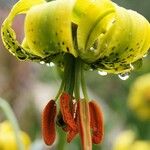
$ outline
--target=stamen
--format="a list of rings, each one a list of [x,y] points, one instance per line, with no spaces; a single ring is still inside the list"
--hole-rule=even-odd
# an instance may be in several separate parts
[[[73,130],[77,130],[77,127],[74,120],[71,109],[70,108],[70,102],[71,98],[69,94],[65,93],[63,93],[60,98],[60,108],[63,118],[64,122]]]
[[[79,112],[78,114],[77,110],[77,103],[78,102],[74,101],[72,110],[72,114],[75,122],[77,126],[78,126],[77,120],[78,121]],[[78,127],[77,128],[76,130],[72,130],[70,129],[67,135],[67,141],[69,144],[78,133],[79,131],[78,132]]]
[[[90,125],[93,131],[92,134],[92,142],[95,144],[101,143],[101,142],[103,138],[104,132],[103,121],[102,112],[100,108],[96,102],[92,100],[92,101],[89,102],[90,116]]]
[[[57,111],[56,109],[56,105],[54,100],[50,100],[48,104],[46,106],[43,111],[42,118],[42,132],[44,140],[47,145],[50,145],[54,143],[56,135],[55,126],[55,119]]]
[[[79,130],[82,142],[82,144],[83,150],[92,150],[92,143],[91,139],[90,126],[90,117],[89,108],[88,101],[83,99],[84,100],[79,101],[78,105],[79,109],[78,107],[79,111],[79,122],[78,120],[79,126]]]
[[[74,131],[75,130],[72,130],[68,132],[67,137],[67,141],[69,144],[78,133],[78,130]]]

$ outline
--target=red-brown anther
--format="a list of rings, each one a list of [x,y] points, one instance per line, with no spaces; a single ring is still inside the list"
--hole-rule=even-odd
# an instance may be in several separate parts
[[[84,99],[80,101],[79,100],[78,106],[78,110],[76,111],[79,111],[78,123],[79,131],[81,138],[82,142],[82,146],[83,150],[92,150],[91,132],[90,131],[90,115],[88,101]]]
[[[55,126],[55,119],[57,111],[56,110],[56,105],[54,100],[50,100],[46,106],[43,111],[42,118],[42,132],[44,140],[47,145],[50,145],[54,143],[56,135]]]
[[[95,144],[97,144],[101,142],[103,138],[104,132],[103,121],[102,110],[101,112],[100,108],[96,102],[92,100],[92,101],[89,102],[90,116],[91,120],[90,118],[90,125],[93,131],[92,134],[92,142]]]
[[[69,144],[78,133],[78,130],[70,130],[67,135],[67,141]]]
[[[67,135],[67,141],[69,144],[78,133],[79,132],[78,129],[78,127],[77,130],[72,130],[70,129]],[[77,103],[76,101],[73,105],[72,112],[73,117],[77,127],[77,124],[78,126],[77,120],[78,122],[77,113],[78,113],[77,110]]]
[[[69,144],[78,133],[78,127],[76,130],[72,130],[69,126],[68,128],[68,132],[69,131],[67,135],[67,141]],[[76,127],[78,123],[77,122],[77,102],[74,102],[72,106],[72,115],[76,124]]]
[[[62,93],[61,97],[60,98],[60,108],[63,118],[64,121],[71,129],[76,131],[77,129],[77,127],[73,117],[70,105],[70,101],[71,99],[70,95],[66,93]]]

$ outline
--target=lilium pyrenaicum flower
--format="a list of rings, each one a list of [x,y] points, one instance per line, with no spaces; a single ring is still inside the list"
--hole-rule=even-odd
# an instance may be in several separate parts
[[[6,49],[20,60],[29,60],[50,66],[52,63],[56,65],[62,75],[62,82],[58,93],[54,99],[48,102],[43,112],[42,121],[42,125],[43,137],[46,144],[50,145],[54,143],[56,135],[55,126],[56,124],[63,129],[63,131],[67,133],[67,141],[70,143],[79,132],[81,138],[83,150],[92,150],[92,143],[97,144],[101,142],[103,138],[103,121],[102,113],[96,101],[89,101],[84,78],[84,71],[91,71],[95,70],[104,74],[111,73],[116,74],[123,79],[134,69],[137,64],[141,64],[143,57],[147,54],[150,47],[150,24],[144,17],[136,12],[119,6],[110,0],[55,0],[48,2],[44,0],[19,0],[13,7],[10,13],[3,23],[2,25],[1,34],[2,40]],[[24,30],[25,36],[21,44],[19,42],[16,37],[16,34],[12,27],[13,21],[17,14],[25,14]],[[81,98],[80,90],[82,88],[83,98]]]

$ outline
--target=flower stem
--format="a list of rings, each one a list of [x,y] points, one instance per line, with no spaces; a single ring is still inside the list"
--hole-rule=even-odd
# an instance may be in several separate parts
[[[88,100],[89,100],[87,92],[86,84],[84,74],[83,65],[82,63],[81,70],[81,85],[83,94],[85,99]]]
[[[24,150],[24,147],[22,142],[21,139],[19,132],[20,131],[17,120],[10,106],[6,101],[1,98],[0,99],[0,107],[3,111],[7,118],[10,122],[12,125],[16,139],[17,146],[19,150]]]
[[[81,74],[81,63],[80,59],[77,58],[76,60],[75,71],[75,84],[74,91],[76,100],[79,100],[80,98],[80,88]]]
[[[61,130],[62,129],[58,127],[57,129],[58,133],[58,137],[57,150],[65,150],[66,140],[66,133],[65,133]]]
[[[64,80],[62,80],[59,90],[55,98],[55,101],[57,101],[57,100],[61,94],[64,88],[65,83]]]
[[[63,79],[65,83],[64,87],[64,91],[71,95],[73,94],[74,86],[75,71],[75,60],[74,56],[73,56],[70,54],[65,54],[65,63],[64,68],[65,66],[64,71],[64,79]]]

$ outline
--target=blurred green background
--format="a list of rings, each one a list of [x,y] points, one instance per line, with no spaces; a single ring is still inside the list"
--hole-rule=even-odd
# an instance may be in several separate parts
[[[47,102],[55,96],[60,84],[60,78],[55,67],[47,67],[47,66],[31,62],[27,62],[19,61],[14,57],[4,48],[0,37],[0,97],[7,99],[13,109],[18,120],[20,126],[22,130],[26,131],[30,136],[33,143],[31,149],[40,150],[48,150],[46,149],[56,150],[56,145],[50,148],[45,146],[41,138],[41,114],[42,110]],[[141,68],[132,72],[128,80],[124,81],[119,79],[117,75],[113,75],[101,76],[96,72],[86,72],[86,80],[87,82],[89,95],[91,99],[95,99],[100,102],[100,104],[104,113],[105,123],[105,135],[103,143],[100,145],[95,145],[93,149],[96,150],[116,150],[113,148],[116,143],[116,140],[119,135],[126,130],[130,130],[135,133],[136,139],[141,140],[146,142],[150,141],[150,120],[142,120],[136,116],[136,112],[133,111],[128,107],[127,102],[130,89],[136,78],[142,75],[150,72],[150,56],[143,59],[143,64]],[[135,10],[143,15],[150,21],[150,0],[113,0],[118,4],[127,8]],[[0,0],[0,27],[5,17],[8,15],[11,8],[16,1],[14,0]],[[23,30],[23,26],[24,16],[20,16],[16,18],[13,26],[17,33],[17,37],[20,42],[24,35]],[[80,144],[79,139],[77,137],[71,144],[66,145],[66,150],[79,150]],[[1,112],[0,117],[0,122],[6,119]],[[128,148],[123,149],[115,149],[118,150],[128,150]],[[145,150],[145,148],[137,150]]]

